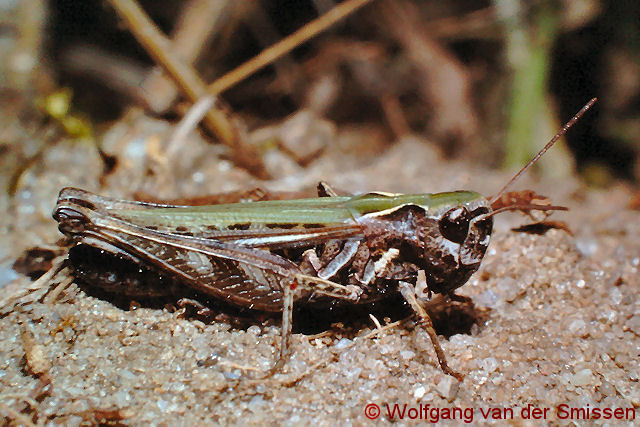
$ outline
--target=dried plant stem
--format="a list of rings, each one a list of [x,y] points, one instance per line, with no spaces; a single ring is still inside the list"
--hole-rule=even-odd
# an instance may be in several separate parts
[[[348,0],[339,4],[329,11],[267,49],[248,61],[214,81],[208,87],[209,92],[213,94],[218,94],[231,87],[288,52],[352,13],[373,0]]]

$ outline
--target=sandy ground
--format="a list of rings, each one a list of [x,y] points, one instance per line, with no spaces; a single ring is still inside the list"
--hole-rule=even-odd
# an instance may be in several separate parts
[[[510,228],[528,221],[519,214],[503,214],[495,225],[491,246],[480,269],[458,293],[471,297],[476,309],[454,305],[434,307],[435,315],[456,334],[440,340],[452,367],[465,375],[462,384],[441,372],[427,336],[410,318],[379,331],[366,313],[341,318],[311,335],[296,332],[293,337],[293,356],[282,373],[264,381],[251,379],[272,365],[279,343],[279,319],[250,318],[241,325],[222,319],[205,322],[155,307],[126,310],[108,298],[89,296],[73,283],[52,302],[37,301],[46,287],[20,298],[33,283],[11,269],[14,255],[31,246],[53,245],[60,236],[50,215],[59,189],[68,184],[127,198],[137,189],[162,197],[191,196],[259,186],[277,190],[299,190],[323,179],[346,191],[432,192],[468,188],[492,195],[508,178],[507,174],[492,172],[465,164],[444,162],[424,141],[407,138],[382,153],[376,145],[362,145],[358,155],[328,153],[305,170],[276,152],[267,155],[279,178],[260,183],[215,157],[221,148],[205,145],[195,136],[178,159],[169,164],[153,163],[155,174],[144,174],[154,136],[167,131],[162,124],[153,122],[133,139],[116,126],[106,138],[106,147],[124,155],[114,173],[100,181],[100,162],[89,148],[63,143],[48,152],[42,162],[22,177],[14,204],[4,201],[1,279],[3,286],[0,327],[0,412],[7,419],[77,425],[84,420],[111,418],[132,425],[256,424],[319,425],[375,423],[368,418],[380,411],[376,423],[419,417],[448,425],[447,417],[482,423],[488,408],[499,409],[490,414],[538,425],[533,416],[546,417],[547,422],[562,421],[566,416],[623,415],[628,421],[607,421],[632,425],[631,413],[640,418],[640,278],[640,213],[625,208],[631,194],[621,186],[602,193],[586,189],[573,179],[537,182],[528,177],[516,187],[533,189],[572,209],[552,217],[567,222],[574,236],[555,229],[542,236],[511,232]],[[382,325],[398,320],[397,307],[381,307],[375,316]],[[348,146],[349,138],[362,138],[362,131],[338,133],[335,146]],[[456,326],[469,311],[477,323],[465,328]]]

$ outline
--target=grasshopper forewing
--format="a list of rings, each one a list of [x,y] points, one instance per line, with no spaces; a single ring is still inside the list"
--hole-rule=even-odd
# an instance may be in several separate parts
[[[461,191],[432,194],[403,194],[371,193],[355,196],[337,196],[327,185],[319,187],[319,198],[265,201],[204,206],[181,206],[119,200],[100,196],[76,188],[66,188],[61,191],[54,214],[60,230],[75,243],[69,254],[78,276],[91,284],[132,296],[167,294],[178,296],[184,286],[239,306],[263,311],[282,312],[282,339],[277,367],[281,367],[287,356],[294,302],[317,303],[336,300],[349,304],[374,302],[400,293],[415,311],[430,337],[443,371],[460,378],[448,365],[429,317],[422,302],[434,292],[451,296],[479,267],[489,243],[495,214],[507,210],[557,210],[561,207],[517,204],[493,210],[490,201],[474,191]],[[180,285],[152,291],[147,276],[119,281],[118,276],[94,274],[75,253],[84,247],[156,271]],[[594,99],[582,109],[534,159],[538,158],[594,103]],[[516,177],[531,165],[532,160]]]

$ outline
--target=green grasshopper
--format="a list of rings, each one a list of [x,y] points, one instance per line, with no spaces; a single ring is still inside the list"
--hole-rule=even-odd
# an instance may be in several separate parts
[[[371,193],[353,196],[338,196],[325,184],[319,184],[319,197],[293,200],[275,200],[203,206],[183,206],[119,200],[100,196],[76,188],[64,188],[60,193],[53,217],[59,222],[59,230],[74,242],[69,255],[78,277],[105,290],[133,297],[184,294],[185,287],[241,307],[270,312],[282,312],[282,331],[279,357],[271,373],[281,368],[288,355],[294,303],[333,303],[360,304],[378,301],[400,293],[414,310],[431,339],[441,368],[445,373],[462,378],[449,367],[430,318],[423,307],[423,301],[435,293],[459,299],[454,293],[479,267],[489,244],[495,214],[508,210],[559,210],[563,207],[516,203],[493,210],[492,206],[512,183],[548,150],[597,100],[592,98],[491,201],[476,192],[460,191],[432,194],[401,194]],[[95,260],[102,256],[114,257],[135,266],[132,274],[121,277],[104,262]]]

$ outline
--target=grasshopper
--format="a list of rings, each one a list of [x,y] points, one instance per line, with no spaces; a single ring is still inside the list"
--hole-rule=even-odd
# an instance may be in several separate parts
[[[509,210],[559,210],[563,207],[516,203],[492,210],[492,204],[504,194],[507,188],[548,150],[595,102],[595,97],[571,119],[528,164],[523,167],[492,200],[470,190],[430,194],[405,194],[371,193],[353,196],[339,196],[326,184],[319,185],[317,198],[263,201],[202,206],[184,206],[120,200],[104,197],[74,187],[61,190],[53,216],[59,223],[59,230],[74,242],[69,256],[79,278],[110,291],[133,297],[184,294],[185,287],[241,307],[282,314],[282,330],[279,357],[270,373],[282,368],[288,354],[294,304],[340,302],[351,304],[371,303],[399,293],[413,309],[430,337],[441,369],[461,380],[460,375],[449,367],[430,318],[422,305],[434,293],[460,299],[454,293],[479,267],[489,244],[495,214]],[[108,269],[108,262],[96,261],[101,255],[128,262],[136,270],[124,279]]]

